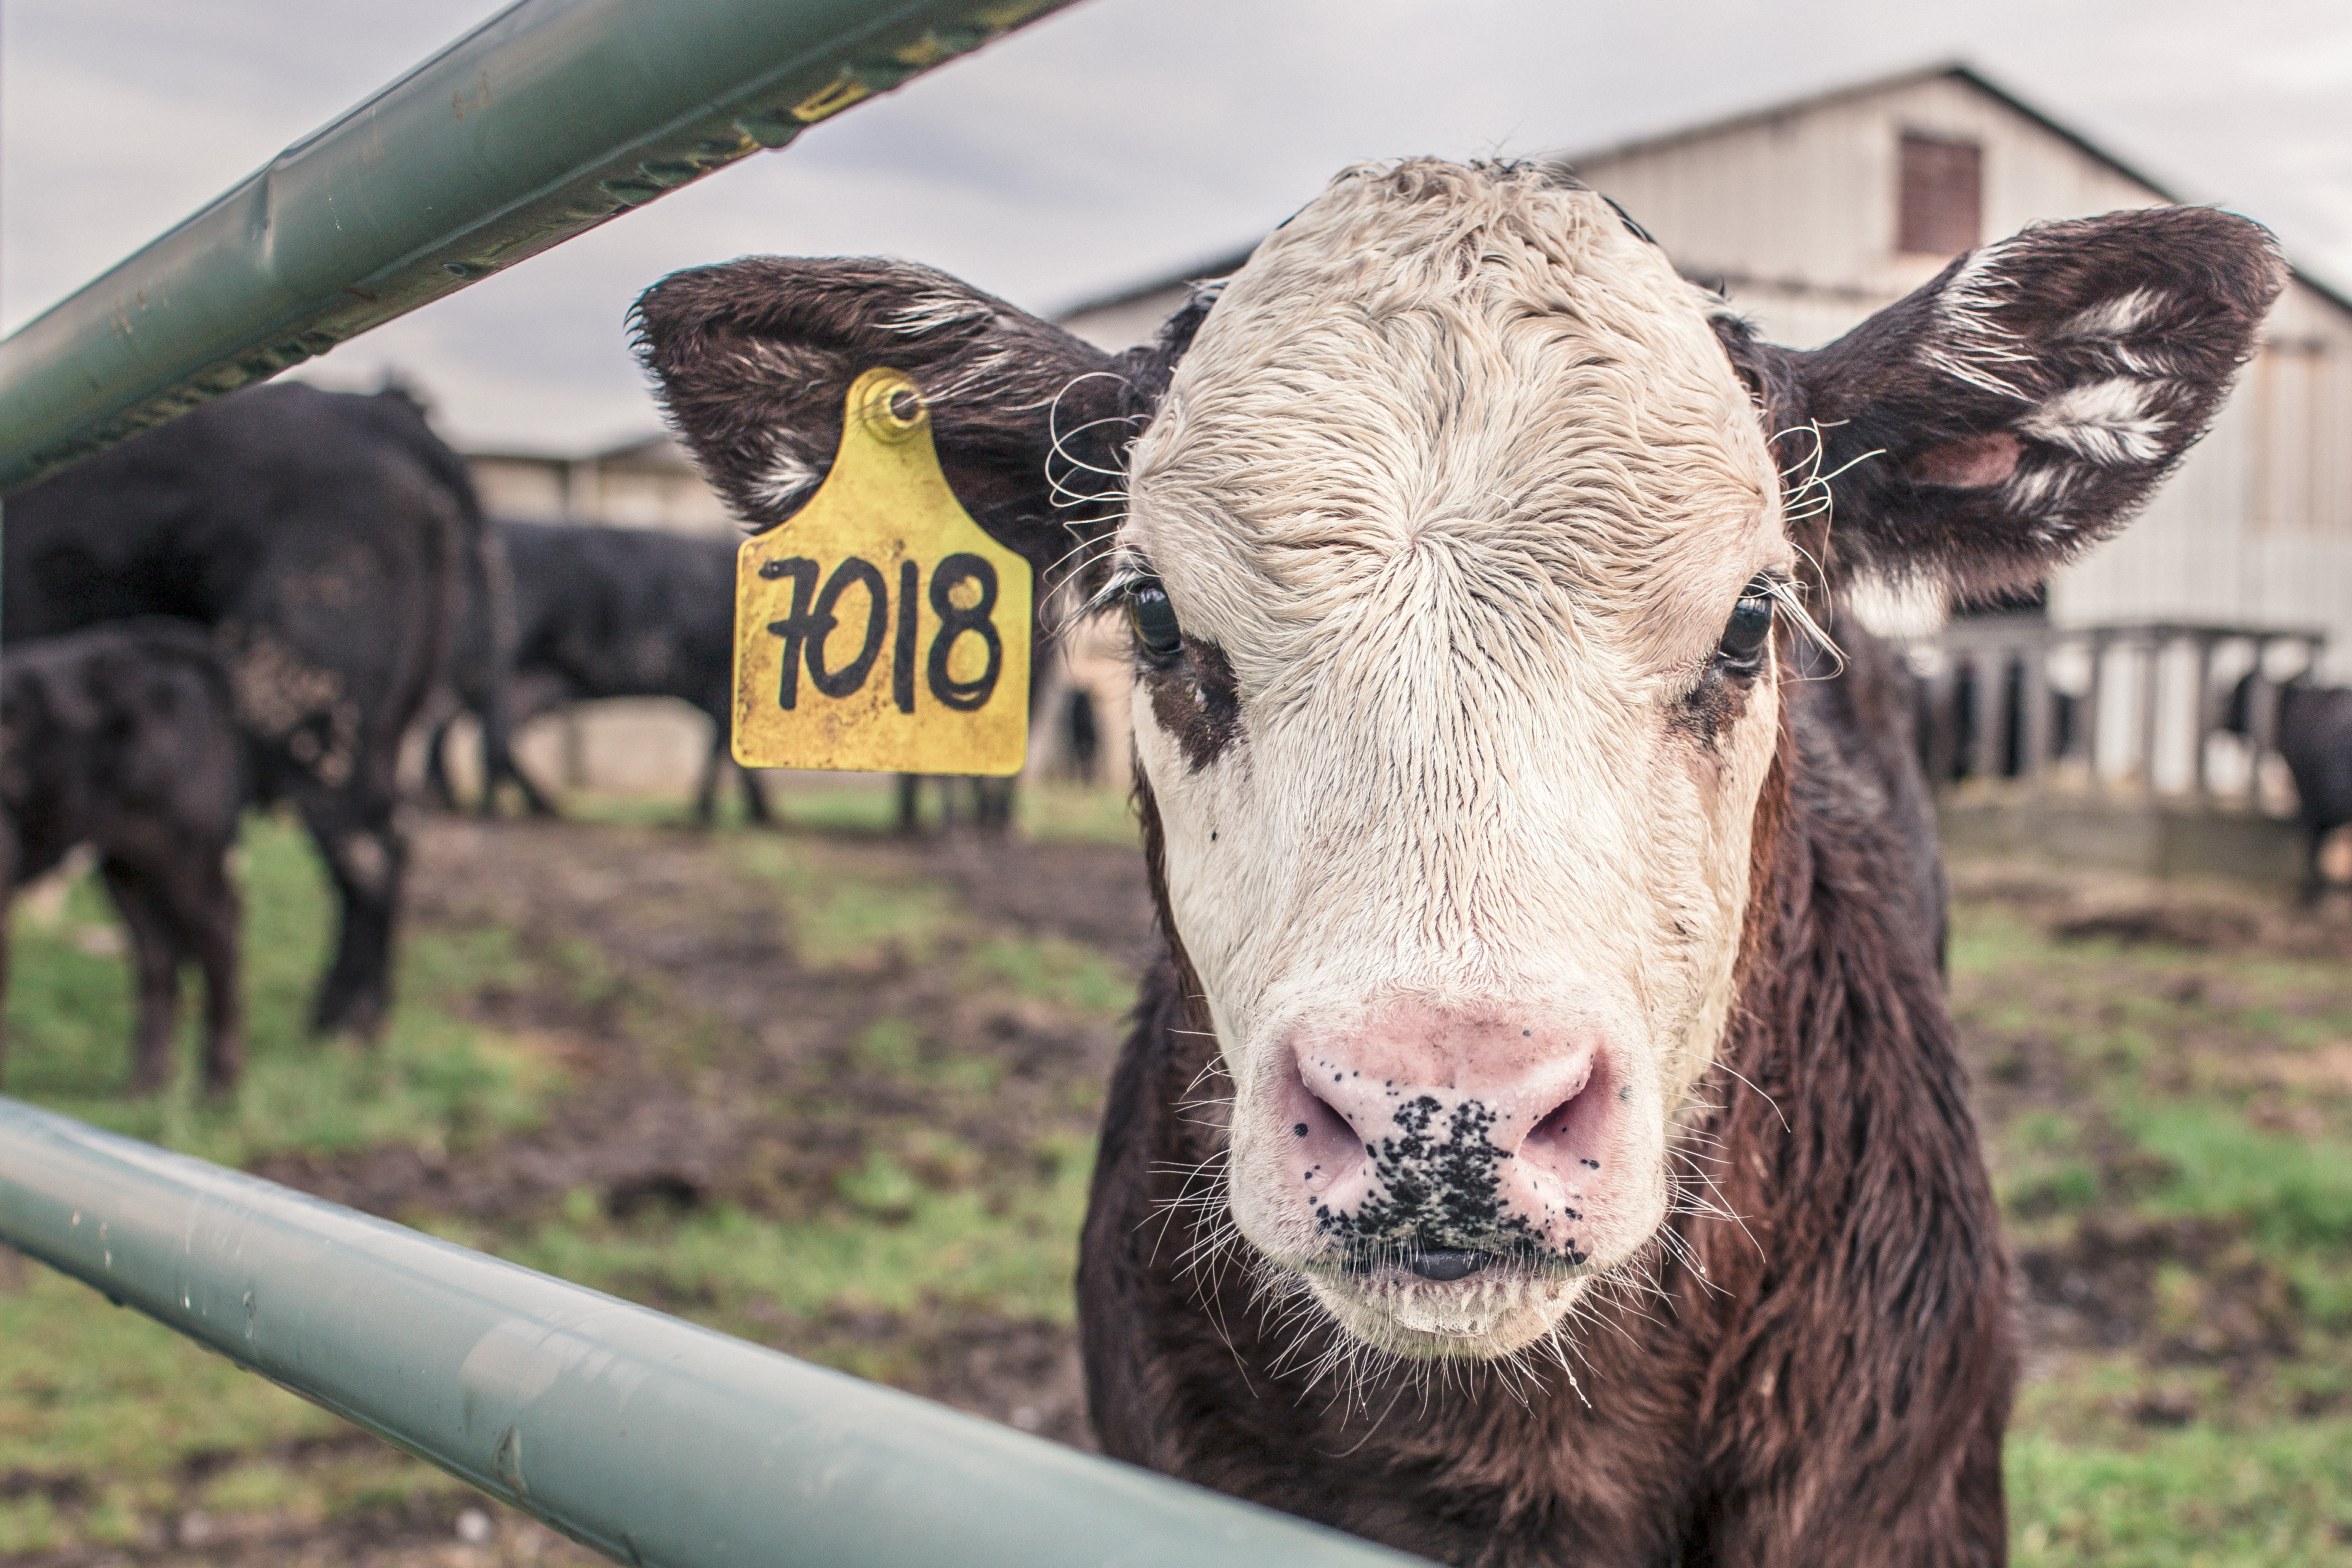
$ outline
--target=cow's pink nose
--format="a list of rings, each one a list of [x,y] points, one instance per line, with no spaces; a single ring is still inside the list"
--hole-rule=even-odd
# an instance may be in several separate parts
[[[1522,1021],[1500,1010],[1489,1015],[1391,1003],[1345,1031],[1304,1026],[1290,1040],[1296,1068],[1276,1106],[1294,1191],[1308,1205],[1322,1236],[1354,1255],[1440,1248],[1546,1252],[1571,1263],[1584,1260],[1587,1210],[1606,1200],[1621,1104],[1610,1080],[1609,1054],[1596,1031]]]

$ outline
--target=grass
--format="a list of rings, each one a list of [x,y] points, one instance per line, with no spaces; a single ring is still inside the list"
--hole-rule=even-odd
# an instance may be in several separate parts
[[[709,1019],[583,937],[524,946],[514,931],[412,925],[404,936],[396,1011],[379,1047],[310,1039],[302,1023],[332,928],[330,895],[308,840],[290,822],[253,818],[241,847],[250,1069],[233,1100],[214,1106],[193,1091],[195,1025],[184,1027],[182,1081],[144,1102],[126,1098],[131,987],[102,890],[87,876],[18,915],[7,1004],[9,1093],[228,1165],[401,1146],[438,1153],[481,1149],[541,1124],[569,1085],[535,1036],[485,1026],[483,999],[541,994],[591,1014],[609,1001],[661,1051],[711,1026]],[[920,1383],[930,1343],[980,1323],[1069,1325],[1076,1244],[1092,1160],[1089,1109],[1063,1098],[1058,1121],[1015,1161],[987,1160],[929,1111],[860,1124],[868,1147],[803,1212],[780,1221],[721,1198],[682,1215],[660,1206],[616,1218],[596,1191],[572,1192],[554,1212],[519,1224],[430,1211],[405,1215],[437,1234],[870,1377]],[[74,1282],[0,1250],[0,1558],[151,1545],[192,1510],[297,1530],[380,1513],[451,1518],[468,1489]],[[943,962],[946,994],[979,1015],[1023,1005],[1045,1019],[1101,1026],[1131,1005],[1132,982],[1097,952],[1072,942],[1031,942],[976,922],[939,883],[857,862],[853,840],[724,832],[710,847],[741,876],[774,889],[801,969],[858,985],[877,963]],[[978,1116],[1008,1091],[1001,1061],[959,1047],[934,1005],[927,1026],[883,1010],[845,1047],[850,1068],[901,1086],[913,1105]],[[880,832],[887,791],[851,785],[791,795],[790,816]],[[588,802],[615,826],[667,825],[675,805]],[[803,1113],[863,1115],[820,1075]],[[716,1071],[697,1056],[680,1072]]]
[[[2352,1532],[2352,1421],[2333,1419],[2248,1435],[2201,1426],[2154,1436],[2137,1447],[2069,1444],[2029,1431],[2012,1436],[2007,1453],[2013,1563],[2021,1568],[2091,1563],[2144,1568],[2331,1568],[2344,1562]]]
[[[896,832],[898,816],[894,776],[795,773],[777,769],[764,775],[772,811],[789,829],[824,834],[885,835]],[[1016,816],[1022,832],[1036,841],[1121,844],[1134,843],[1138,830],[1132,805],[1125,795],[1062,780],[1023,780],[1016,799]],[[672,799],[574,790],[563,795],[563,811],[577,819],[639,826],[675,826],[689,820],[689,809]],[[730,786],[719,792],[719,816],[722,826],[743,825],[740,793]],[[936,826],[939,816],[938,786],[925,786],[920,806],[926,826]]]
[[[229,1165],[244,1165],[283,1150],[341,1151],[396,1143],[441,1152],[535,1123],[562,1076],[520,1040],[460,1023],[446,1002],[518,978],[518,963],[503,932],[412,931],[400,951],[399,1005],[378,1048],[311,1040],[303,1021],[334,930],[329,891],[307,837],[287,819],[257,816],[247,820],[239,850],[246,913],[244,972],[249,1069],[236,1094],[226,1103],[208,1103],[197,1090],[194,974],[184,1000],[179,1075],[166,1093],[141,1101],[126,1098],[133,1000],[128,964],[109,944],[116,931],[112,910],[94,877],[76,879],[54,915],[28,910],[14,925],[7,1011],[7,1092],[95,1124]]]
[[[2053,938],[2044,922],[2009,903],[1963,901],[1956,910],[1951,965],[1956,1014],[1974,1056],[1999,1191],[2030,1280],[2080,1291],[2090,1335],[2044,1337],[2022,1392],[2006,1457],[2015,1563],[2170,1568],[2341,1563],[2352,1550],[2352,1081],[2318,1070],[2352,1038],[2352,974],[2340,961]]]
[[[2150,1200],[2151,1210],[2226,1221],[2242,1227],[2275,1253],[2291,1257],[2310,1248],[2342,1253],[2352,1241],[2352,1144],[2336,1140],[2288,1137],[2254,1129],[2242,1115],[2189,1103],[2158,1104],[2129,1119],[2127,1128],[2139,1148],[2168,1166],[2169,1173]]]

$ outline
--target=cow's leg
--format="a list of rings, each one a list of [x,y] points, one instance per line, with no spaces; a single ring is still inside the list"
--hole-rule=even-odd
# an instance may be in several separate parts
[[[495,738],[486,723],[482,738],[482,773],[484,783],[480,812],[486,818],[499,816],[499,791],[501,782],[512,782],[522,798],[527,813],[535,817],[556,818],[562,815],[515,757],[511,742],[512,724],[503,725]]]
[[[499,764],[499,775],[513,781],[523,799],[526,810],[532,816],[548,819],[559,819],[562,814],[514,756],[509,746],[502,754],[503,758]]]
[[[158,1091],[170,1079],[173,1037],[176,1018],[181,947],[167,910],[167,900],[154,878],[141,868],[110,857],[101,861],[101,874],[131,939],[137,995],[131,1093],[142,1096]]]
[[[2299,903],[2305,909],[2316,908],[2323,900],[2328,886],[2323,864],[2324,848],[2332,829],[2331,825],[2314,822],[2307,825],[2306,863],[2305,878],[2299,892]]]
[[[757,770],[736,766],[748,820],[761,827],[773,826],[774,819],[762,781]]]
[[[448,770],[447,749],[450,732],[456,721],[455,716],[433,727],[426,742],[424,764],[425,781],[429,795],[441,810],[454,812],[460,808]]]
[[[1013,818],[1017,797],[1017,777],[1001,778],[977,778],[971,781],[975,801],[975,823],[984,832],[995,837],[1009,834]]]
[[[179,906],[174,912],[185,944],[203,972],[205,988],[205,1089],[208,1094],[224,1095],[233,1090],[243,1071],[245,1056],[239,983],[241,900],[227,873],[225,850],[219,855],[207,855],[204,865],[191,869],[176,889]]]
[[[693,815],[694,825],[699,829],[709,829],[715,824],[719,782],[725,760],[725,741],[720,733],[714,731],[698,779]]]
[[[18,859],[16,837],[12,824],[0,816],[0,1085],[5,1083],[6,1037],[5,1014],[10,952],[10,917],[16,888]]]
[[[302,794],[299,806],[327,865],[338,896],[340,915],[336,953],[314,1005],[311,1028],[318,1033],[349,1032],[371,1040],[380,1032],[389,1010],[392,949],[407,847],[394,824],[392,801],[387,792],[311,789]]]

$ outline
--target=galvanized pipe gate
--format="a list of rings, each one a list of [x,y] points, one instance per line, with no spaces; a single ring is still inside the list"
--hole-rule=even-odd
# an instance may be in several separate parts
[[[1007,1430],[261,1181],[0,1098],[0,1238],[623,1562],[693,1568],[743,1564],[1328,1564],[1337,1568],[1413,1561],[1320,1528]],[[0,489],[13,489],[569,238],[1068,3],[1065,0],[521,0],[0,343]]]

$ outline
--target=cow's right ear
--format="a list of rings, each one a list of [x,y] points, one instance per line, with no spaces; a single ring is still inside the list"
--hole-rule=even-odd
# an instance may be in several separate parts
[[[862,372],[885,366],[908,374],[925,396],[943,470],[963,505],[989,532],[1045,570],[1118,511],[1125,453],[1165,388],[1166,372],[1148,353],[1108,355],[1055,326],[930,268],[883,259],[755,258],[675,273],[640,297],[631,317],[638,354],[657,381],[670,417],[714,485],[755,531],[791,517],[824,481],[839,445],[846,391]]]
[[[1718,322],[1719,336],[1759,402],[1789,478],[1791,518],[1829,536],[1815,552],[1831,572],[1924,581],[1961,597],[2023,588],[2121,527],[2211,422],[2286,275],[2268,233],[2245,218],[2200,207],[2156,207],[2036,226],[1959,258],[1937,278],[1823,348],[1801,353],[1754,342],[1738,322]]]

